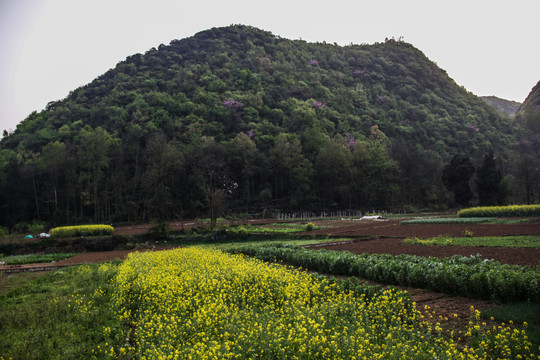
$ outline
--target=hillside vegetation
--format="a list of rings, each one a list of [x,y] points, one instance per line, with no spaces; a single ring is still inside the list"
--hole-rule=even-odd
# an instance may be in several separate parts
[[[64,100],[51,102],[44,111],[31,113],[12,133],[5,131],[0,150],[0,216],[3,225],[10,227],[19,222],[40,219],[58,225],[84,221],[110,222],[205,216],[226,212],[269,213],[265,210],[293,210],[394,208],[404,206],[438,209],[471,202],[485,202],[485,196],[451,184],[462,180],[449,175],[443,183],[442,173],[454,155],[461,154],[457,166],[469,161],[478,169],[491,159],[487,169],[501,173],[489,202],[508,202],[511,187],[515,188],[513,200],[535,202],[535,190],[528,190],[519,177],[505,179],[522,153],[512,153],[517,131],[513,122],[450,79],[447,74],[412,45],[392,39],[371,45],[341,45],[288,40],[251,27],[234,26],[212,29],[127,58],[89,84],[73,91]],[[473,176],[465,181],[476,183]],[[488,188],[480,181],[479,188]]]
[[[522,184],[524,194],[524,198],[527,203],[536,203],[540,202],[540,182],[537,180],[540,179],[540,80],[532,90],[522,105],[521,105],[516,114],[516,121],[518,128],[518,152],[521,154],[514,165],[516,170],[516,176]]]
[[[497,96],[482,96],[481,98],[488,104],[496,108],[500,112],[511,116],[515,115],[515,114],[521,105],[521,103],[496,97]]]

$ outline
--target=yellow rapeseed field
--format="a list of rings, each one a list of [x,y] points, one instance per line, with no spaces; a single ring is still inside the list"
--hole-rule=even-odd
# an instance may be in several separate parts
[[[388,290],[369,298],[342,291],[335,285],[319,280],[304,272],[213,250],[197,248],[187,248],[168,251],[133,253],[121,264],[113,281],[113,297],[118,316],[126,323],[126,342],[121,348],[112,346],[98,351],[113,358],[164,359],[483,359],[492,357],[494,350],[499,358],[531,358],[525,333],[507,327],[491,328],[477,320],[471,321],[468,331],[463,333],[461,341],[445,334],[439,324],[424,321],[422,315],[401,292]],[[476,338],[476,347],[465,347],[464,339]]]
[[[491,206],[475,207],[463,209],[458,212],[458,217],[535,217],[540,216],[540,205],[510,205],[508,206]]]
[[[98,225],[88,225],[66,226],[53,228],[49,230],[51,236],[59,238],[71,237],[82,236],[87,236],[108,235],[112,234],[114,229],[111,225],[106,225],[100,224]]]

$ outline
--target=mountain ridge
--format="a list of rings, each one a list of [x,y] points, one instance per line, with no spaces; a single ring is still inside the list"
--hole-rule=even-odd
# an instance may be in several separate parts
[[[505,99],[494,96],[480,96],[480,98],[490,105],[496,108],[500,112],[505,114],[509,116],[514,116],[518,110],[522,103],[515,101]]]

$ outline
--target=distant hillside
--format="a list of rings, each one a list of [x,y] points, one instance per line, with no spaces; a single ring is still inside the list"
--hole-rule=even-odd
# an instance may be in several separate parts
[[[516,175],[523,184],[525,201],[529,203],[540,203],[540,104],[540,80],[533,88],[524,102],[517,111],[515,116],[518,133],[518,153],[523,154],[515,165],[518,170]]]
[[[496,108],[500,112],[504,113],[512,117],[517,111],[521,105],[521,103],[514,101],[504,99],[493,96],[481,96],[481,99],[485,101],[488,104]]]
[[[464,153],[478,160],[490,149],[501,159],[506,159],[515,140],[515,128],[493,108],[455,83],[446,73],[410,44],[394,40],[368,45],[341,46],[284,39],[262,30],[241,25],[212,29],[129,57],[86,86],[74,90],[64,100],[51,102],[44,111],[32,114],[18,125],[14,133],[4,137],[0,144],[0,217],[7,224],[39,218],[61,223],[92,219],[96,221],[147,221],[152,218],[207,215],[211,211],[250,212],[265,209],[308,209],[397,207],[406,205],[433,208],[452,206],[451,199],[441,182],[441,169],[455,153]]]
[[[536,110],[540,109],[540,80],[533,88],[521,106],[518,110],[518,113],[523,113],[527,111],[528,110]]]

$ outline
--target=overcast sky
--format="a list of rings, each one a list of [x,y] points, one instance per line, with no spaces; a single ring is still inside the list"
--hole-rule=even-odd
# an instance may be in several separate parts
[[[387,37],[403,37],[441,67],[460,85],[477,95],[493,95],[507,99],[522,102],[540,79],[540,39],[539,35],[540,1],[536,0],[422,0],[320,1],[275,0],[262,2],[255,0],[154,0],[150,1],[128,0],[0,0],[0,130],[13,128],[33,111],[41,111],[48,102],[63,99],[73,90],[88,83],[132,54],[141,53],[175,39],[183,39],[208,28],[240,24],[251,25],[288,39],[303,39],[310,42],[323,41],[342,45],[381,42]]]

